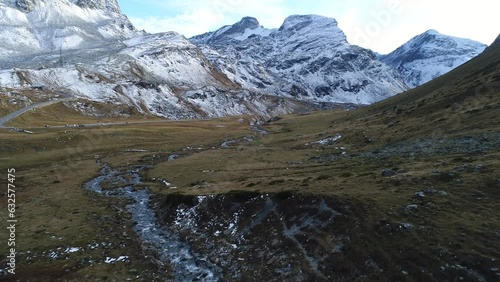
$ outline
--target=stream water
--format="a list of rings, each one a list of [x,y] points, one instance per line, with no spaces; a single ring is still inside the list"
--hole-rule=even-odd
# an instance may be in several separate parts
[[[205,258],[200,255],[193,252],[189,245],[181,240],[178,235],[158,225],[155,213],[150,206],[150,193],[146,190],[135,190],[134,186],[141,183],[141,179],[139,172],[146,167],[138,167],[124,171],[114,170],[105,164],[100,171],[100,176],[88,182],[85,186],[87,189],[105,196],[131,199],[134,202],[126,207],[132,215],[135,224],[134,229],[143,241],[153,247],[157,251],[161,261],[171,265],[173,272],[173,281],[219,281],[221,276],[221,272],[220,268],[210,262]],[[109,184],[113,187],[121,187],[113,189],[103,189],[103,183]]]

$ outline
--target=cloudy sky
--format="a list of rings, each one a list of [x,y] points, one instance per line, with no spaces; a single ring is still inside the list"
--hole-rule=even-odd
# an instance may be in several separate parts
[[[444,34],[473,39],[488,44],[492,43],[500,32],[500,18],[498,14],[500,4],[493,0],[456,1],[442,0],[317,0],[313,1],[283,0],[180,0],[176,1],[158,0],[118,0],[124,13],[128,16],[136,27],[151,33],[170,31],[176,31],[188,37],[217,29],[225,25],[233,24],[245,16],[254,16],[265,28],[278,28],[287,16],[297,14],[316,14],[336,18],[340,27],[346,34],[349,42],[384,54],[393,50],[414,36],[430,29],[434,29]]]

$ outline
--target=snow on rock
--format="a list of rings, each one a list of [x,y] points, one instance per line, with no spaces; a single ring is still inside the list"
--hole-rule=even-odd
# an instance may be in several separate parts
[[[0,87],[27,88],[38,85],[82,99],[134,108],[141,113],[162,116],[170,119],[207,118],[244,114],[271,117],[330,102],[360,104],[370,104],[408,89],[398,71],[379,60],[380,56],[369,50],[349,44],[335,19],[312,15],[296,15],[288,17],[279,29],[266,29],[254,18],[246,17],[237,23],[187,40],[184,36],[173,32],[150,35],[136,30],[121,11],[117,1],[93,0],[0,0]],[[462,62],[458,60],[444,62],[438,58],[433,64],[414,60],[413,64],[421,69],[426,65],[429,70],[424,76],[409,74],[420,81],[433,77]],[[463,40],[450,43],[445,40],[436,40],[443,49],[471,45]],[[436,32],[429,32],[428,36],[440,37]],[[388,63],[396,63],[395,58]]]
[[[246,40],[250,37],[255,35],[260,36],[269,36],[272,30],[267,29],[260,25],[257,19],[252,17],[245,17],[240,21],[232,25],[225,26],[214,32],[210,32],[194,37],[190,40],[198,44],[205,44],[218,41],[225,39],[240,41]]]
[[[182,35],[172,32],[151,35],[137,31],[121,12],[116,0],[0,0],[0,87],[27,88],[38,85],[76,97],[97,102],[129,106],[144,114],[153,114],[171,119],[208,118],[246,114],[270,117],[310,108],[325,102],[368,104],[381,100],[408,89],[399,73],[379,60],[379,56],[369,50],[349,44],[335,19],[312,15],[296,15],[287,18],[279,29],[266,29],[254,18],[246,17],[236,24],[188,40]],[[442,72],[443,66],[437,62],[431,75]],[[79,104],[66,102],[78,109]]]
[[[89,0],[49,0],[25,1],[19,6],[20,1],[0,0],[0,87],[29,88],[36,84],[80,98],[103,103],[120,104],[132,107],[141,113],[159,115],[170,119],[211,118],[229,115],[254,114],[268,117],[288,113],[305,106],[299,102],[285,98],[277,98],[266,93],[244,89],[238,82],[229,78],[208,60],[198,47],[189,42],[185,37],[174,32],[163,33],[151,35],[137,32],[120,10],[117,1]],[[248,20],[232,30],[233,35],[240,38],[250,36],[254,32],[267,33],[252,20]]]
[[[4,60],[16,56],[22,56],[65,49],[86,48],[106,44],[108,40],[127,38],[139,34],[125,15],[121,14],[117,1],[91,0],[68,1],[64,0],[21,0],[17,1],[5,0],[0,0],[0,59]]]
[[[403,76],[407,84],[412,87],[416,87],[448,72],[473,58],[483,52],[487,45],[472,40],[454,37],[442,34],[434,30],[429,30],[415,37],[391,53],[381,57],[381,60],[399,70]]]
[[[127,256],[119,256],[118,258],[106,257],[105,261],[104,262],[108,264],[112,264],[118,262],[125,262],[129,260],[129,257]]]
[[[334,102],[364,104],[370,104],[406,90],[407,88],[398,73],[390,67],[379,61],[376,55],[372,51],[348,44],[344,32],[339,28],[336,19],[313,15],[295,15],[287,18],[278,30],[263,29],[254,18],[246,18],[232,26],[226,26],[217,31],[193,37],[191,41],[199,46],[210,61],[229,78],[248,89],[313,102]]]
[[[311,144],[328,145],[333,143],[341,139],[343,137],[339,134],[335,134],[337,135],[330,137],[313,142]],[[306,145],[308,145],[307,143]]]
[[[67,93],[80,98],[106,103],[117,103],[136,108],[140,113],[160,115],[170,119],[201,118],[211,118],[229,115],[252,114],[262,115],[268,117],[288,113],[300,107],[300,103],[284,98],[278,98],[245,90],[217,70],[196,46],[177,33],[170,32],[159,34],[138,36],[122,41],[122,44],[113,44],[103,48],[76,50],[66,50],[63,54],[63,64],[59,64],[59,51],[52,55],[37,56],[23,62],[27,68],[0,70],[0,85],[15,88],[29,87],[33,85],[41,85]],[[30,66],[42,66],[35,69]]]
[[[66,249],[65,252],[68,253],[72,253],[77,252],[81,250],[81,248],[77,247],[70,247]]]

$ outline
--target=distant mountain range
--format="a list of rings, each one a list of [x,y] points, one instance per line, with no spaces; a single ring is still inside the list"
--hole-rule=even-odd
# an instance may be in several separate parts
[[[472,58],[484,50],[486,45],[469,40],[452,37],[429,31],[414,38],[390,54],[381,57],[370,50],[350,44],[334,19],[313,15],[298,15],[288,17],[279,29],[265,29],[255,18],[247,17],[235,24],[189,39],[173,32],[151,35],[136,30],[126,16],[122,14],[116,0],[0,0],[0,87],[23,88],[42,85],[80,98],[101,102],[129,105],[146,114],[158,115],[173,119],[184,118],[210,118],[228,115],[249,114],[270,116],[341,103],[368,104],[381,100],[421,84],[448,71]]]
[[[313,102],[338,102],[362,104],[369,104],[391,96],[407,89],[400,75],[392,68],[380,61],[372,51],[348,43],[346,37],[334,19],[313,15],[289,16],[278,30],[268,30],[261,27],[255,18],[246,18],[232,26],[226,26],[214,32],[194,37],[189,40],[201,47],[208,59],[225,74],[244,87]]]
[[[244,18],[239,22],[231,26],[225,26],[216,31],[203,34],[189,39],[200,47],[207,46],[211,49],[204,49],[207,57],[225,73],[247,87],[274,88],[281,83],[266,83],[266,78],[277,76],[282,84],[293,88],[268,89],[272,91],[281,91],[285,94],[296,93],[302,94],[302,99],[309,99],[313,101],[331,101],[367,104],[374,102],[403,91],[407,85],[411,88],[416,87],[446,73],[481,53],[487,45],[472,40],[443,35],[431,29],[415,37],[390,54],[377,57],[372,51],[351,45],[347,42],[346,37],[334,19],[312,15],[288,17],[279,29],[264,29],[255,18]]]

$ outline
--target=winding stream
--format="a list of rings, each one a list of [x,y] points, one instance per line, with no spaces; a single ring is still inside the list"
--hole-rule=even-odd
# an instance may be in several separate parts
[[[121,171],[114,170],[105,164],[100,171],[101,175],[85,184],[85,188],[105,196],[132,199],[133,203],[128,205],[127,208],[132,215],[135,224],[134,229],[143,241],[152,246],[157,251],[159,256],[162,261],[171,265],[173,272],[173,281],[219,281],[221,276],[221,269],[204,258],[200,255],[193,252],[189,245],[182,241],[178,235],[158,225],[155,213],[150,206],[150,195],[148,191],[144,190],[135,190],[134,186],[141,183],[141,176],[137,173],[146,167],[137,167],[131,170]],[[103,188],[103,184],[110,184],[114,187],[121,187],[108,190]]]

